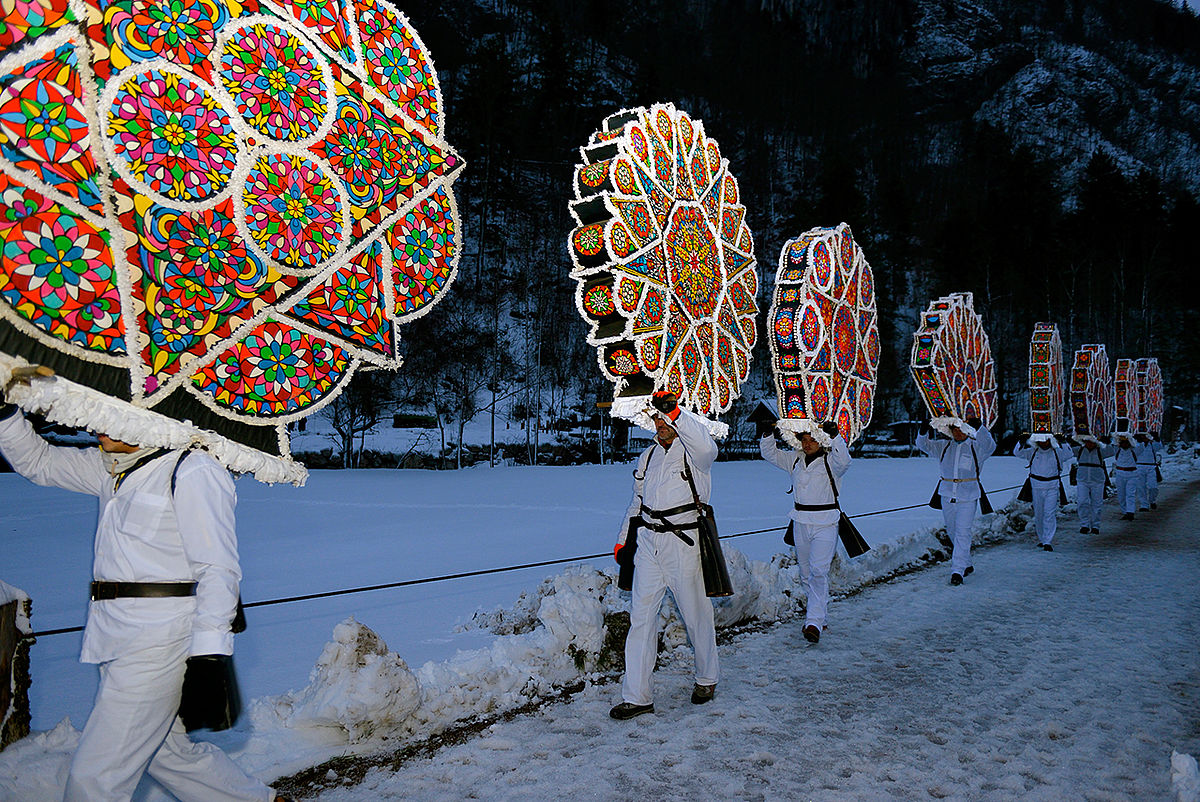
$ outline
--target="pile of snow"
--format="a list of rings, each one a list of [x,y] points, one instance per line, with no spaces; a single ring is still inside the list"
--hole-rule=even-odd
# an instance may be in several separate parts
[[[1171,758],[1171,769],[1172,787],[1175,797],[1175,802],[1200,802],[1200,770],[1194,757],[1173,750]]]
[[[616,614],[629,611],[630,595],[616,589],[616,571],[578,565],[543,581],[534,591],[523,593],[512,607],[477,614],[467,627],[488,629],[497,634],[489,648],[461,651],[450,660],[426,663],[413,675],[398,656],[387,652],[376,635],[352,620],[340,624],[313,674],[311,686],[301,691],[262,699],[257,703],[286,727],[337,726],[345,732],[345,744],[356,744],[375,732],[401,738],[430,737],[459,722],[490,718],[559,693],[569,685],[613,679],[617,672],[602,670],[612,656],[604,653],[607,626]],[[713,601],[718,630],[749,622],[776,622],[793,616],[803,609],[804,594],[794,557],[781,553],[768,562],[747,559],[739,550],[725,545],[725,555],[735,595]],[[908,569],[947,558],[942,530],[930,528],[879,547],[852,561],[839,551],[831,571],[831,592],[843,595]],[[1020,536],[1029,520],[1026,505],[1015,504],[977,522],[975,542],[990,543]],[[690,659],[685,627],[669,593],[660,613],[666,659]],[[256,727],[267,720],[259,710]],[[363,659],[362,641],[371,644]]]
[[[350,618],[337,625],[302,690],[258,698],[249,706],[249,724],[209,738],[231,751],[243,766],[266,780],[313,766],[338,755],[372,753],[428,738],[465,722],[486,721],[577,687],[612,681],[619,672],[605,660],[624,638],[607,637],[617,615],[629,609],[629,594],[616,589],[616,570],[576,564],[522,594],[511,606],[477,614],[467,628],[495,633],[485,648],[461,650],[448,659],[431,660],[414,670],[370,629]],[[725,628],[753,621],[768,623],[795,617],[803,608],[804,594],[792,553],[775,554],[769,561],[749,559],[727,540],[723,545],[736,595],[715,601],[717,627]],[[25,738],[0,754],[0,797],[10,790],[28,802],[60,798],[70,756],[78,740],[78,733],[65,718],[56,728]],[[832,593],[843,596],[902,572],[947,559],[948,550],[941,527],[926,527],[881,541],[868,553],[851,561],[839,548],[830,573]],[[1014,502],[992,515],[977,517],[974,540],[979,544],[1031,538],[1029,505]],[[665,662],[691,661],[685,630],[668,594],[661,612]],[[1197,778],[1194,760],[1178,754],[1171,760],[1177,799],[1196,801]],[[1183,474],[1200,468],[1195,450],[1183,450],[1164,458],[1164,473]],[[143,787],[139,801],[165,799],[161,792]]]
[[[335,727],[343,730],[349,744],[362,741],[378,730],[394,728],[402,723],[419,707],[421,700],[420,684],[399,655],[389,651],[382,639],[367,627],[349,618],[334,628],[332,641],[325,647],[310,676],[310,684],[300,691],[287,693],[275,699],[275,711],[287,727]]]

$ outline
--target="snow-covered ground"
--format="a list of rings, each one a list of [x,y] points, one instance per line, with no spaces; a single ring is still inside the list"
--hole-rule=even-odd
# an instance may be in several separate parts
[[[664,794],[717,787],[728,798],[853,798],[943,795],[962,798],[1060,798],[1047,789],[1093,798],[1167,798],[1171,748],[1197,754],[1195,727],[1173,727],[1169,715],[1113,729],[1155,768],[1137,773],[1124,792],[1120,772],[1093,786],[1103,727],[1084,716],[1099,697],[1080,694],[1099,685],[1115,695],[1112,708],[1134,714],[1174,702],[1196,712],[1196,544],[1167,550],[1175,579],[1138,551],[1084,542],[1066,520],[1054,562],[1031,562],[1026,538],[990,550],[966,589],[949,589],[936,568],[835,604],[834,629],[816,650],[807,650],[788,624],[722,646],[726,677],[715,704],[693,711],[684,703],[687,660],[673,652],[661,672],[664,702],[658,715],[617,726],[605,716],[619,686],[600,683],[530,719],[513,721],[439,755],[436,764],[413,763],[395,780],[373,774],[368,785],[329,793],[332,798],[548,798],[569,790],[554,778],[573,777],[581,798],[630,798],[659,781]],[[442,731],[459,719],[493,716],[593,675],[604,615],[627,602],[610,585],[610,556],[567,567],[539,568],[250,609],[250,629],[237,637],[237,664],[249,713],[234,731],[211,736],[250,770],[269,780],[341,754],[375,752]],[[272,487],[240,480],[239,526],[247,602],[584,555],[609,553],[630,490],[630,465],[476,469],[456,473],[411,471],[314,472],[306,488]],[[95,502],[0,474],[4,580],[32,596],[35,631],[83,623]],[[0,754],[0,799],[53,799],[95,690],[96,669],[76,663],[79,635],[40,637],[32,655],[34,735]],[[718,608],[719,621],[784,618],[795,608],[796,575],[775,531],[725,541],[739,594]],[[941,514],[923,508],[857,519],[874,550],[862,559],[839,562],[834,590],[852,591],[941,547],[932,532]],[[717,463],[713,496],[723,534],[781,526],[789,503],[786,475],[763,462]],[[851,515],[925,502],[935,480],[932,460],[856,460],[842,499]],[[1023,463],[999,456],[985,464],[985,484],[995,489],[1019,484]],[[1014,755],[1011,771],[997,771],[999,738],[1035,740],[1047,739]],[[982,538],[1011,541],[1011,515],[981,519]],[[1166,586],[1181,606],[1167,621],[1143,586]],[[388,649],[363,657],[363,630],[339,623],[351,616],[380,635]],[[1158,671],[1162,696],[1113,689]],[[1047,730],[1051,710],[1045,697],[1057,699],[1062,738]],[[1167,470],[1177,484],[1189,477],[1190,463],[1174,459]],[[477,620],[497,625],[500,636],[471,624],[475,612],[498,610]],[[1073,767],[1069,772],[1047,770],[1049,754]],[[530,765],[545,766],[544,785],[527,778]],[[979,708],[1028,698],[1005,713]],[[1085,584],[1095,598],[1059,597]],[[1071,664],[1070,682],[1055,680],[1060,662]],[[1104,618],[1119,614],[1140,624],[1126,628]],[[672,625],[667,644],[681,646],[682,633]],[[1010,624],[1020,602],[1031,619]],[[1108,652],[1069,648],[1094,641]],[[142,798],[163,798],[148,781]],[[913,740],[889,738],[893,725]],[[997,508],[1015,493],[994,493]],[[704,742],[711,762],[693,753]],[[1115,654],[1129,667],[1116,673]]]

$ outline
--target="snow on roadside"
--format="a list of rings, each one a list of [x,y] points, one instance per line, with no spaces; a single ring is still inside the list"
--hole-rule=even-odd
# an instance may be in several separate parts
[[[578,564],[544,581],[535,589],[520,596],[511,607],[478,614],[468,626],[496,633],[488,648],[461,651],[447,660],[429,661],[415,671],[368,628],[351,619],[339,624],[310,674],[309,684],[300,690],[253,700],[245,721],[234,730],[208,737],[229,751],[245,769],[267,779],[292,773],[341,755],[378,753],[443,732],[463,721],[487,720],[559,693],[564,687],[599,681],[614,673],[603,665],[606,625],[613,615],[628,610],[628,596],[615,589],[615,572]],[[796,614],[804,597],[792,555],[778,553],[768,562],[748,559],[726,541],[725,552],[736,595],[715,602],[719,628],[751,621],[775,622]],[[0,753],[0,797],[33,801],[59,799],[78,733],[66,719],[52,730],[32,735]],[[839,549],[830,575],[833,594],[844,595],[907,570],[946,558],[940,528],[926,527],[879,545],[862,557],[850,561]],[[1028,505],[1014,503],[976,521],[975,543],[992,543],[1024,537],[1030,519]],[[671,602],[662,609],[665,648],[681,659],[687,656],[685,631]],[[1195,802],[1193,792],[1200,784],[1186,754],[1171,759],[1177,799]],[[1164,461],[1167,474],[1195,469],[1193,455],[1176,454]],[[152,801],[168,798],[155,785],[144,782],[136,799]]]
[[[254,713],[256,734],[272,721],[297,730],[334,727],[341,743],[363,754],[371,749],[370,734],[387,732],[390,738],[409,740],[431,737],[459,722],[493,717],[558,693],[565,685],[602,679],[611,655],[604,653],[606,623],[616,614],[629,610],[629,594],[615,589],[616,569],[601,571],[580,564],[542,582],[535,590],[522,594],[512,607],[477,614],[468,627],[487,628],[497,634],[488,648],[460,652],[448,661],[428,662],[415,672],[416,694],[411,690],[407,673],[400,693],[387,682],[376,682],[378,661],[365,666],[352,660],[320,660],[307,689],[256,701]],[[795,615],[804,596],[793,557],[779,554],[770,562],[747,559],[739,550],[725,545],[725,555],[736,595],[714,601],[718,629],[748,622],[772,623]],[[834,594],[845,594],[909,568],[945,558],[945,552],[935,529],[926,529],[879,547],[852,561],[839,552],[830,576]],[[976,542],[997,542],[1019,535],[1029,520],[1023,504],[1016,504],[977,521]],[[686,631],[673,603],[669,600],[662,609],[664,646],[669,652],[686,645]],[[337,651],[341,642],[378,637],[352,619],[339,626],[326,652]],[[420,702],[405,719],[396,718],[394,695],[412,699],[419,694]],[[297,703],[298,699],[353,700],[340,716],[327,705]],[[387,653],[382,662],[404,664],[398,655]]]
[[[1173,750],[1171,758],[1171,768],[1172,788],[1175,795],[1175,802],[1200,802],[1200,770],[1194,757]]]

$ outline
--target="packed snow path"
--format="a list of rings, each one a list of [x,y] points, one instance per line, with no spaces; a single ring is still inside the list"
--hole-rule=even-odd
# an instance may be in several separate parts
[[[962,587],[950,587],[944,563],[832,604],[829,629],[818,646],[803,640],[798,619],[721,646],[722,678],[713,703],[691,706],[690,654],[675,653],[656,673],[656,713],[619,723],[606,714],[619,699],[619,684],[594,685],[564,704],[493,726],[479,737],[403,765],[397,770],[372,769],[361,784],[325,790],[321,800],[407,799],[412,800],[630,800],[663,799],[815,800],[915,799],[1008,800],[1170,800],[1172,750],[1200,755],[1200,481],[1164,485],[1158,510],[1123,523],[1107,505],[1102,535],[1081,535],[1065,515],[1052,554],[1020,541],[982,550],[975,554],[976,571]]]

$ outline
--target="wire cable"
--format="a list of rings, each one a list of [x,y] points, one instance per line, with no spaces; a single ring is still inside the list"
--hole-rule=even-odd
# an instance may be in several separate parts
[[[602,553],[578,556],[443,575],[313,593],[245,603],[242,608],[248,609],[394,588],[405,587],[556,565],[581,562],[610,556],[610,551]],[[862,513],[846,516],[852,519],[881,515],[926,507],[924,503]],[[785,525],[719,536],[720,541],[742,537],[786,530]],[[82,625],[35,632],[28,636],[33,638],[78,632],[83,630]],[[1001,492],[1020,488],[1016,485],[992,491]]]

